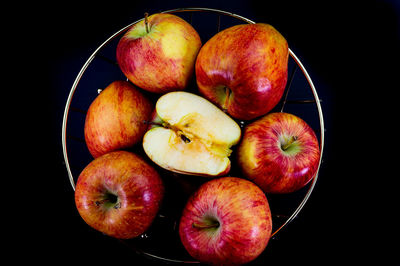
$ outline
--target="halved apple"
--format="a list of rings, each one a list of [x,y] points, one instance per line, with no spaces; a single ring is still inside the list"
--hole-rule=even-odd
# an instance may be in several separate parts
[[[145,152],[151,160],[161,167],[175,172],[192,175],[215,176],[224,175],[229,172],[231,164],[229,158],[232,146],[238,143],[241,135],[241,129],[235,121],[206,99],[191,93],[179,91],[174,91],[166,94],[160,97],[156,104],[156,113],[152,120],[152,127],[145,134],[143,140],[143,147]]]

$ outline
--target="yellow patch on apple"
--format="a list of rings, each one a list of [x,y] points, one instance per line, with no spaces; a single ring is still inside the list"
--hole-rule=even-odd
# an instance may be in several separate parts
[[[163,52],[166,57],[173,58],[178,58],[182,56],[186,55],[188,48],[188,43],[184,36],[179,28],[174,27],[174,25],[164,25],[163,27],[168,29],[162,29],[165,31],[169,33],[169,34],[164,36],[161,41],[161,45]]]

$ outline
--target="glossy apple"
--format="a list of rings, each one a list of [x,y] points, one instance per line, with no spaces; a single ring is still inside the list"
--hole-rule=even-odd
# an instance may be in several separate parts
[[[151,160],[163,168],[179,173],[195,175],[214,176],[223,175],[230,171],[231,162],[228,158],[231,152],[230,148],[239,142],[241,131],[237,123],[224,113],[217,107],[202,97],[188,92],[177,91],[168,93],[160,97],[156,104],[156,114],[153,120],[151,129],[147,131],[143,138],[143,146],[144,150]]]
[[[209,181],[201,186],[190,198],[185,207],[180,221],[179,230],[180,237],[184,246],[190,255],[201,262],[216,265],[230,265],[243,264],[253,260],[265,249],[271,235],[272,225],[271,213],[267,199],[265,195],[261,189],[253,183],[245,179],[234,177],[224,177]]]
[[[288,45],[284,37],[271,25],[259,23],[255,24],[237,25],[226,29],[218,33],[205,43],[198,55],[195,67],[197,84],[202,95],[225,110],[233,117],[238,119],[249,120],[265,114],[271,110],[279,101],[283,94],[287,80],[288,54]]]
[[[164,187],[161,179],[156,170],[138,156],[132,153],[124,151],[114,151],[106,154],[93,160],[81,173],[76,184],[75,195],[76,206],[81,216],[88,225],[101,232],[112,237],[123,239],[133,238],[145,232],[152,222],[158,211],[163,197]]]
[[[251,180],[258,185],[267,193],[288,193],[293,192],[305,186],[315,175],[318,168],[320,157],[319,143],[315,134],[311,127],[302,119],[294,115],[280,112],[282,113],[271,113],[263,117],[248,125],[245,129],[243,137],[238,149],[238,163],[245,177]]]
[[[147,125],[142,121],[148,121],[152,115],[153,106],[149,100],[136,88],[128,82],[124,81],[114,81],[97,96],[90,106],[87,113],[84,128],[84,134],[86,143],[89,150],[93,157],[98,157],[108,152],[125,148],[130,147],[141,141],[144,134],[147,129]]]
[[[194,65],[196,57],[201,46],[201,41],[199,36],[195,29],[188,23],[179,17],[171,14],[154,14],[146,18],[133,25],[124,35],[120,40],[117,47],[117,60],[121,70],[129,80],[139,87],[150,92],[161,93],[165,93],[171,91],[185,89],[194,71]]]

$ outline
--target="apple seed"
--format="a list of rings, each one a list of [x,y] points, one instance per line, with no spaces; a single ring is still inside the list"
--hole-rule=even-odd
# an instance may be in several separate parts
[[[186,143],[190,143],[192,141],[190,139],[185,136],[186,135],[181,134],[180,136],[182,140]]]

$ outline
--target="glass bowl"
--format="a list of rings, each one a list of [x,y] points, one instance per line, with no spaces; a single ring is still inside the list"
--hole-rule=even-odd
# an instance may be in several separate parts
[[[86,146],[84,138],[84,125],[86,113],[91,103],[102,89],[115,80],[127,80],[120,70],[115,57],[116,48],[120,38],[133,24],[140,22],[143,18],[120,29],[106,40],[95,50],[82,67],[73,84],[66,103],[63,119],[62,130],[62,147],[66,167],[72,188],[75,190],[75,184],[80,173],[93,159]],[[303,188],[293,193],[282,195],[267,195],[272,214],[273,225],[272,242],[277,233],[288,225],[299,213],[309,198],[316,184],[321,163],[324,145],[324,125],[323,114],[317,92],[309,75],[299,59],[291,49],[289,49],[288,80],[283,97],[280,102],[271,112],[279,112],[283,111],[297,115],[307,122],[315,131],[319,141],[321,152],[321,156],[316,174],[310,182]],[[181,213],[188,198],[200,185],[210,179],[201,177],[188,178],[183,175],[167,171],[153,164],[159,172],[165,183],[166,191],[162,206],[151,226],[145,233],[134,239],[128,240],[119,240],[135,252],[152,258],[158,261],[178,263],[198,263],[186,251],[180,241],[178,231],[178,226]],[[199,34],[203,44],[220,30],[239,24],[255,22],[239,15],[220,10],[207,8],[180,8],[161,12],[159,13],[173,13],[181,17],[191,24]],[[140,143],[129,149],[146,158]],[[241,176],[233,159],[230,176]],[[188,90],[196,93],[197,88],[194,76]],[[144,92],[154,103],[159,96]],[[251,122],[236,120],[242,128]]]

